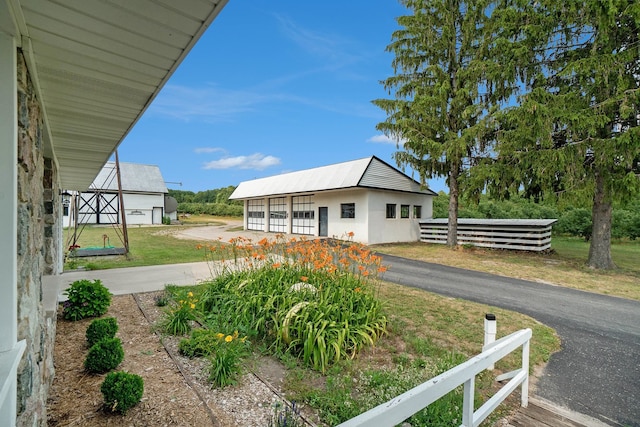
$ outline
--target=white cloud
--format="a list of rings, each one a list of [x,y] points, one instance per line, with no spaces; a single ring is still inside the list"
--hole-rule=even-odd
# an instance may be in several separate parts
[[[194,152],[199,154],[202,153],[208,153],[219,152],[226,151],[222,148],[216,147],[200,147],[194,149]]]
[[[246,169],[263,170],[269,167],[281,164],[280,159],[276,157],[259,153],[257,153],[247,156],[226,157],[221,159],[204,163],[203,169]]]
[[[380,134],[367,139],[367,142],[378,143],[389,144],[398,145],[396,144],[403,145],[404,145],[404,140],[397,140],[387,136],[388,135]]]

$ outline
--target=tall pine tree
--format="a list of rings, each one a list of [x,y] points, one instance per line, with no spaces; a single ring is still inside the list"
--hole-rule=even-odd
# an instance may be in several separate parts
[[[534,4],[522,0],[504,2],[496,11],[511,18],[503,21],[499,41],[509,40],[511,44],[503,43],[502,58],[520,58],[515,65],[526,89],[517,106],[505,110],[497,150],[499,154],[491,185],[495,185],[499,171],[509,176],[510,185],[522,185],[528,194],[536,195],[553,194],[569,200],[590,200],[592,207],[593,229],[587,264],[593,268],[606,269],[615,267],[610,251],[613,202],[625,202],[640,192],[640,39],[640,3],[636,0],[585,1],[571,0],[541,0]],[[505,179],[497,187],[505,187]]]
[[[447,244],[454,247],[457,243],[458,204],[461,178],[471,166],[488,153],[489,145],[494,136],[494,131],[487,121],[501,99],[508,97],[511,87],[491,81],[492,75],[502,75],[496,72],[496,63],[487,60],[486,47],[493,37],[487,31],[493,2],[486,0],[466,1],[460,0],[400,0],[412,14],[397,19],[401,28],[394,32],[387,50],[395,55],[393,62],[394,75],[381,82],[393,99],[377,99],[372,102],[386,112],[387,119],[377,125],[377,129],[398,142],[398,150],[393,156],[400,167],[409,166],[419,173],[422,184],[435,177],[446,177],[450,195]]]

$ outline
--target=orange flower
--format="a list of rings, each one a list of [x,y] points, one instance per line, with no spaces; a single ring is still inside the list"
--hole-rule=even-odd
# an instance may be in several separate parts
[[[354,232],[351,231],[347,233],[348,237],[352,237],[354,236]]]
[[[361,292],[361,288],[360,287],[356,287],[354,290],[354,292],[358,293]]]
[[[281,263],[275,263],[271,266],[274,268],[279,268],[281,265]]]
[[[202,245],[201,244],[197,244],[196,247],[197,251],[198,250],[202,249]]]
[[[377,273],[383,273],[389,269],[385,266],[380,266],[377,271],[379,272]]]
[[[308,281],[308,277],[306,276],[301,276],[300,279],[301,281],[306,282]]]

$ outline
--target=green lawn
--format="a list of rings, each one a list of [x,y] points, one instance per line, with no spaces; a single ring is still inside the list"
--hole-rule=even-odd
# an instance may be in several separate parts
[[[202,241],[179,239],[173,236],[173,232],[182,226],[167,226],[145,227],[129,226],[128,231],[130,252],[128,256],[119,256],[76,258],[68,258],[64,269],[71,269],[80,266],[85,266],[91,269],[102,269],[193,262],[204,260],[204,253],[195,248]],[[116,231],[111,226],[86,226],[80,235],[79,244],[82,248],[103,246],[103,236],[107,235],[111,245],[117,247],[123,247]],[[65,230],[65,239],[73,231]]]
[[[625,240],[614,240],[611,247],[612,258],[619,269],[630,274],[640,277],[640,240],[633,241]],[[562,258],[575,261],[584,264],[588,258],[589,244],[590,243],[581,238],[571,237],[558,237],[554,236],[552,239],[552,247],[558,254]]]

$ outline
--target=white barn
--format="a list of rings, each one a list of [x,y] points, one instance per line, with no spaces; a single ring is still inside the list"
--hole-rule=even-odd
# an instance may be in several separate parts
[[[161,224],[164,215],[168,214],[165,205],[169,199],[167,195],[168,191],[158,166],[132,163],[120,162],[120,171],[125,218],[128,225],[150,224]],[[115,162],[107,162],[87,190],[76,194],[71,203],[77,205],[78,222],[82,224],[115,224],[121,222],[120,206],[118,194],[118,183]],[[66,227],[73,221],[70,217],[69,210],[65,210],[64,223]]]
[[[436,195],[433,191],[422,188],[421,184],[375,156],[366,158],[248,181],[240,183],[229,199],[244,200],[244,229],[280,233],[343,238],[349,233],[354,233],[353,240],[367,244],[418,241],[420,237],[419,219],[432,218],[432,198]]]

